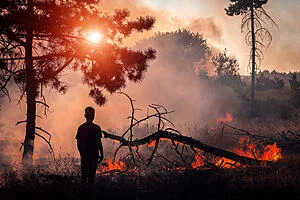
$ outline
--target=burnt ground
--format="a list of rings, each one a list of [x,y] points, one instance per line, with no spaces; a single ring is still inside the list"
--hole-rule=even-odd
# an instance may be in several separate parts
[[[282,163],[278,163],[270,167],[261,167],[226,169],[192,170],[171,170],[156,172],[155,171],[139,173],[137,171],[131,172],[114,172],[98,175],[94,184],[90,185],[86,185],[80,184],[79,176],[67,176],[41,172],[23,175],[23,179],[13,174],[7,177],[6,183],[1,186],[0,191],[0,199],[39,199],[43,200],[64,199],[144,199],[218,199],[261,199],[284,198],[299,199],[300,195],[300,187],[299,170],[297,166],[287,165]]]

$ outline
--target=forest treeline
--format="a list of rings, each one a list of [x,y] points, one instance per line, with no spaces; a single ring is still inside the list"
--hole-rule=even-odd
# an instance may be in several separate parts
[[[240,68],[244,69],[248,66],[240,66],[239,61],[233,54],[226,49],[222,50],[216,48],[207,40],[203,34],[185,29],[180,29],[170,32],[158,32],[152,37],[137,42],[136,48],[142,48],[146,46],[150,46],[157,50],[157,57],[150,67],[170,69],[182,79],[184,73],[190,76],[197,76],[201,83],[205,83],[207,88],[227,87],[222,91],[235,94],[239,99],[242,105],[240,111],[236,113],[237,117],[245,116],[249,118],[251,95],[251,74],[247,75],[240,74]],[[279,72],[275,70],[270,71],[264,69],[264,66],[260,66],[257,71],[255,78],[255,85],[256,95],[254,107],[256,111],[254,117],[268,117],[284,119],[290,119],[295,118],[299,115],[300,101],[300,72]]]

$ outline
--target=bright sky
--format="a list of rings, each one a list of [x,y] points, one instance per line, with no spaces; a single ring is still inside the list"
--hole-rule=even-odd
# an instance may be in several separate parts
[[[209,42],[221,50],[227,48],[230,54],[238,58],[240,65],[240,74],[246,74],[251,73],[247,67],[250,49],[244,42],[244,37],[245,33],[241,33],[240,26],[241,20],[241,16],[230,17],[226,15],[224,10],[230,2],[229,0],[125,0],[102,0],[102,5],[104,9],[109,11],[118,8],[129,8],[132,17],[149,15],[155,17],[156,21],[154,29],[149,33],[133,35],[135,39],[140,39],[144,37],[148,37],[156,31],[172,31],[181,28],[186,28],[192,31],[201,33],[207,38]],[[265,58],[260,68],[262,70],[266,69],[271,70],[275,69],[281,72],[300,71],[300,58],[299,54],[300,44],[300,0],[270,0],[264,7],[268,14],[277,22],[279,28],[266,26],[271,31],[273,38],[273,42],[269,48],[263,50]]]

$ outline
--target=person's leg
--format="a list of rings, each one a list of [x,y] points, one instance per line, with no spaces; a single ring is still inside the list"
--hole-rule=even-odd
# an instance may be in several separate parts
[[[95,175],[96,177],[97,162],[97,158],[91,158],[89,161],[89,168],[88,166],[89,170],[88,177],[88,182],[90,183],[94,183]]]
[[[81,158],[81,179],[82,183],[86,183],[86,182],[88,175],[88,167],[87,160],[83,155]]]

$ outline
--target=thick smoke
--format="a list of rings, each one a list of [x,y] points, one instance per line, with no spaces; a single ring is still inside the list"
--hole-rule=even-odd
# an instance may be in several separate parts
[[[193,68],[194,63],[180,55],[176,55],[175,50],[179,47],[177,43],[171,43],[158,45],[150,41],[142,47],[146,48],[150,46],[157,50],[157,59],[151,62],[143,81],[139,83],[128,83],[127,87],[123,90],[135,100],[135,106],[143,111],[136,111],[137,117],[145,116],[152,111],[147,105],[152,104],[159,104],[165,107],[170,111],[175,110],[168,118],[173,121],[177,128],[183,127],[187,124],[213,125],[218,117],[225,117],[226,112],[233,113],[239,109],[239,99],[231,89],[221,86],[213,86],[204,80],[199,79]],[[241,65],[241,70],[248,74],[246,68],[248,60],[249,49],[244,43],[244,36],[240,31],[240,17],[229,17],[225,15],[224,9],[228,4],[228,0],[200,1],[184,1],[185,9],[193,7],[192,12],[178,12],[178,5],[171,13],[168,6],[159,8],[135,0],[127,1],[103,1],[102,6],[105,11],[109,12],[117,8],[129,8],[132,17],[148,15],[156,17],[156,23],[153,30],[142,34],[135,34],[127,40],[126,44],[134,45],[136,41],[152,36],[155,31],[173,31],[179,28],[186,28],[204,35],[214,50],[228,48],[230,53],[235,54]],[[42,118],[37,117],[37,126],[41,127],[52,134],[51,142],[56,153],[68,154],[78,156],[75,137],[78,126],[84,122],[83,112],[85,107],[90,105],[96,108],[96,122],[105,130],[112,130],[118,135],[130,124],[127,118],[131,113],[130,102],[122,95],[108,95],[108,103],[102,107],[97,107],[92,99],[88,97],[89,89],[82,84],[80,73],[64,72],[63,80],[71,85],[67,94],[62,95],[50,90],[45,90],[44,94],[50,107],[45,117],[42,105],[38,107],[39,114]],[[297,41],[299,29],[297,19],[299,6],[296,2],[293,8],[281,7],[280,0],[269,2],[266,10],[270,9],[270,14],[279,25],[280,31],[272,31],[273,36],[273,42],[265,54],[265,59],[262,65],[281,70],[296,69],[299,60],[296,54],[299,45]],[[26,108],[24,99],[17,106],[18,96],[15,88],[11,88],[11,103],[6,99],[1,99],[0,124],[0,157],[1,163],[12,163],[21,159],[20,147],[25,135],[25,124],[15,125],[17,122],[25,119]],[[35,158],[49,156],[47,144],[40,138],[36,136]],[[106,156],[114,150],[111,142],[104,139],[105,150]],[[281,8],[281,12],[274,12]],[[292,0],[285,4],[290,5]],[[289,38],[293,34],[293,40]],[[173,54],[170,50],[174,50]]]
[[[250,73],[248,66],[250,51],[250,47],[245,44],[244,37],[246,33],[241,31],[241,24],[242,16],[237,16],[231,17],[226,15],[224,8],[228,7],[230,1],[226,0],[212,0],[208,1],[190,0],[181,1],[177,0],[169,1],[147,1],[127,0],[124,6],[124,1],[120,0],[114,1],[102,0],[103,9],[111,11],[117,8],[129,8],[133,17],[148,14],[156,18],[156,23],[153,30],[142,35],[137,34],[134,38],[142,39],[158,31],[173,31],[179,28],[186,28],[192,31],[201,33],[208,38],[210,43],[221,50],[227,48],[238,60],[240,64],[240,73],[243,75],[249,75]],[[271,45],[267,48],[263,49],[264,59],[259,70],[275,70],[280,72],[299,71],[299,58],[298,54],[299,44],[299,34],[300,29],[299,22],[299,13],[300,5],[298,1],[292,0],[274,0],[268,2],[264,7],[266,11],[273,19],[277,23],[278,27],[272,25],[268,21],[264,24],[271,33],[273,38]],[[127,42],[133,43],[131,39]]]
[[[176,111],[168,116],[178,129],[187,126],[196,124],[201,126],[206,124],[215,125],[217,118],[224,117],[226,112],[234,112],[238,99],[231,89],[220,86],[213,86],[198,77],[193,66],[194,62],[200,61],[197,55],[191,56],[180,55],[182,44],[175,41],[163,40],[159,43],[154,39],[149,39],[139,43],[138,48],[146,48],[150,46],[157,50],[157,59],[151,62],[143,80],[139,83],[129,83],[123,91],[129,95],[134,101],[135,107],[141,109],[141,111],[136,110],[136,118],[141,118],[154,111],[147,106],[150,104],[158,104],[163,106],[170,111]],[[82,84],[80,72],[64,72],[62,79],[66,82],[70,84],[70,88],[66,95],[62,95],[50,90],[45,90],[44,94],[51,109],[44,116],[44,108],[40,104],[38,107],[38,115],[43,118],[37,117],[37,126],[41,127],[52,134],[51,141],[56,154],[68,154],[78,157],[76,146],[75,134],[79,125],[84,122],[83,112],[85,107],[90,105],[96,108],[96,117],[95,122],[99,124],[103,130],[116,132],[114,134],[121,134],[129,125],[129,119],[127,118],[131,113],[131,109],[129,101],[124,95],[108,95],[108,102],[102,107],[98,107],[88,95],[89,91],[87,87]],[[23,100],[17,108],[15,102],[4,102],[1,107],[6,108],[1,111],[1,121],[4,125],[1,133],[5,139],[11,141],[9,152],[13,153],[14,160],[21,160],[21,153],[17,151],[23,139],[25,130],[24,124],[15,126],[16,122],[25,119],[25,103]],[[47,144],[40,138],[36,136],[35,158],[49,157],[48,148]],[[106,155],[111,155],[115,149],[110,141],[104,140]]]

